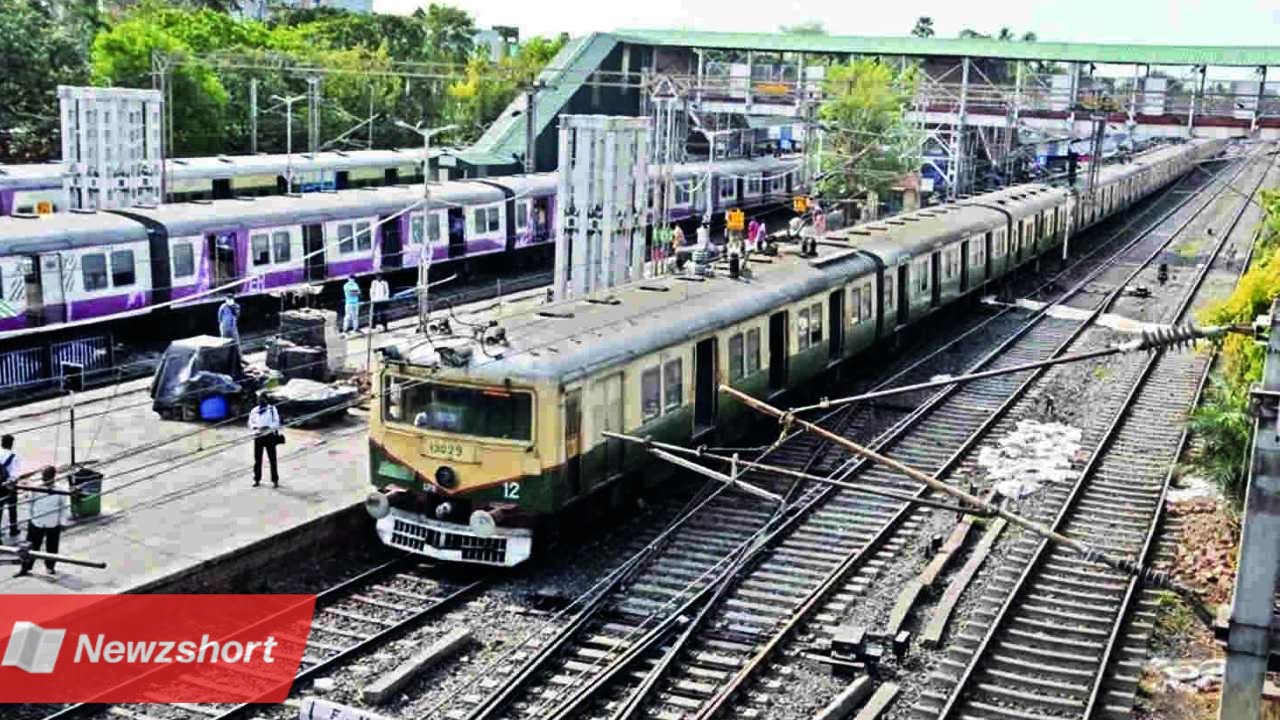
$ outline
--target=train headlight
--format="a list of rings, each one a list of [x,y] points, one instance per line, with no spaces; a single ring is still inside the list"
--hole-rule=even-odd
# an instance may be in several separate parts
[[[453,510],[451,503],[446,501],[437,505],[434,512],[438,520],[446,520]]]
[[[379,492],[373,492],[366,498],[365,505],[366,509],[370,516],[376,519],[381,519],[387,516],[390,511],[390,504],[387,496]]]
[[[491,513],[483,510],[476,510],[470,515],[469,525],[471,529],[477,536],[484,537],[490,537],[495,534],[497,527],[496,522]]]
[[[451,468],[447,466],[441,466],[436,471],[434,476],[437,483],[442,487],[447,489],[451,489],[457,486],[458,482],[458,478],[456,472]]]

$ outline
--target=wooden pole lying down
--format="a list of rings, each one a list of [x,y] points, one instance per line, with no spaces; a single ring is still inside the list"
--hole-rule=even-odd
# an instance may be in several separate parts
[[[898,471],[936,491],[952,496],[972,507],[980,508],[1051,541],[1072,549],[1087,560],[1101,563],[1121,572],[1136,575],[1156,586],[1173,590],[1192,602],[1194,608],[1204,609],[1192,590],[1165,573],[1152,570],[1126,558],[1117,558],[1097,550],[1086,544],[1061,534],[1044,525],[1023,517],[965,491],[942,482],[923,472],[883,455],[808,421],[801,419],[726,385],[720,385],[719,390],[760,413],[777,418],[785,424],[795,425],[845,448],[855,454]]]

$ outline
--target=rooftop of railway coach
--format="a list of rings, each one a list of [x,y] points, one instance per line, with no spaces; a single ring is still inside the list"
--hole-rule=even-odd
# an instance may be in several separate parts
[[[143,241],[147,239],[146,229],[139,222],[111,213],[103,212],[70,212],[55,215],[0,217],[0,255],[6,255],[53,251],[123,242]]]
[[[777,257],[753,260],[751,279],[729,279],[721,267],[713,277],[665,276],[614,288],[605,300],[587,299],[501,309],[462,318],[470,323],[496,319],[505,331],[509,345],[483,347],[472,342],[473,355],[467,368],[447,369],[447,373],[461,373],[474,380],[499,384],[505,380],[569,382],[602,368],[672,346],[709,331],[772,312],[784,304],[797,301],[874,270],[876,262],[854,248],[819,247],[817,258],[802,257],[788,244]],[[434,365],[438,360],[433,347],[415,338],[408,360],[416,365]],[[455,322],[458,332],[466,329]]]

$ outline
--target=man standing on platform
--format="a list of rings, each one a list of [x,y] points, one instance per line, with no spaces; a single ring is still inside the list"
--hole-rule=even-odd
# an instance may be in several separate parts
[[[228,295],[218,310],[217,315],[220,337],[234,340],[238,350],[240,345],[240,338],[238,330],[238,320],[241,309],[233,295]]]
[[[384,332],[388,330],[388,303],[390,296],[389,284],[380,275],[376,275],[370,286],[371,318],[370,325],[371,329],[377,325],[382,325]]]
[[[279,479],[277,465],[277,446],[283,443],[283,437],[280,432],[281,426],[280,416],[276,407],[268,402],[265,392],[259,392],[257,405],[250,411],[248,419],[248,428],[254,432],[254,488],[260,485],[262,470],[262,457],[265,450],[269,462],[273,487],[279,487]]]
[[[66,495],[50,492],[30,491],[28,527],[27,541],[31,550],[46,552],[52,554],[58,554],[61,530],[67,519],[69,512],[69,506]],[[55,487],[56,469],[51,466],[46,466],[42,471],[42,483],[49,491]],[[23,559],[21,568],[15,577],[28,576],[35,563],[35,557],[28,556]],[[44,559],[48,574],[56,574],[56,560]]]
[[[359,325],[360,288],[353,274],[347,280],[343,287],[344,303],[343,332],[357,332]]]
[[[10,535],[15,536],[20,534],[17,518],[17,492],[16,483],[21,471],[20,466],[20,460],[14,451],[14,439],[12,435],[7,434],[0,438],[0,514],[7,509]]]

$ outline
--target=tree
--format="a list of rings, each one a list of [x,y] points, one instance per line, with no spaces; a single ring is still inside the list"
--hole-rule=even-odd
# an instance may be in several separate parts
[[[0,0],[0,57],[4,57],[4,71],[0,76],[0,153],[0,157],[7,161],[29,161],[57,157],[60,122],[56,87],[60,84],[84,85],[89,79],[87,44],[97,20],[92,4],[63,7],[35,0]]]
[[[791,25],[786,25],[780,26],[779,31],[785,34],[802,35],[826,35],[828,34],[823,23],[817,20],[811,20]]]
[[[912,36],[923,38],[933,37],[935,34],[933,19],[928,16],[920,16],[917,20],[911,32]]]
[[[820,191],[825,196],[841,199],[859,197],[869,190],[884,192],[907,174],[918,169],[920,138],[905,119],[905,112],[915,93],[917,74],[914,66],[898,73],[889,65],[871,57],[829,67],[824,80],[825,99],[817,112],[824,133],[822,163],[824,177],[819,181]]]
[[[444,60],[455,62],[465,62],[472,52],[474,45],[473,37],[477,30],[472,18],[466,11],[447,5],[433,4],[429,5],[424,15],[421,9],[415,11],[415,16],[423,18],[427,29],[427,40],[430,47]]]
[[[989,38],[989,35],[983,34],[969,28],[965,28],[960,31],[957,37],[964,39],[980,39]]]
[[[1007,42],[1015,40],[1015,36],[1011,28],[1007,27],[1001,27],[995,39]]]

